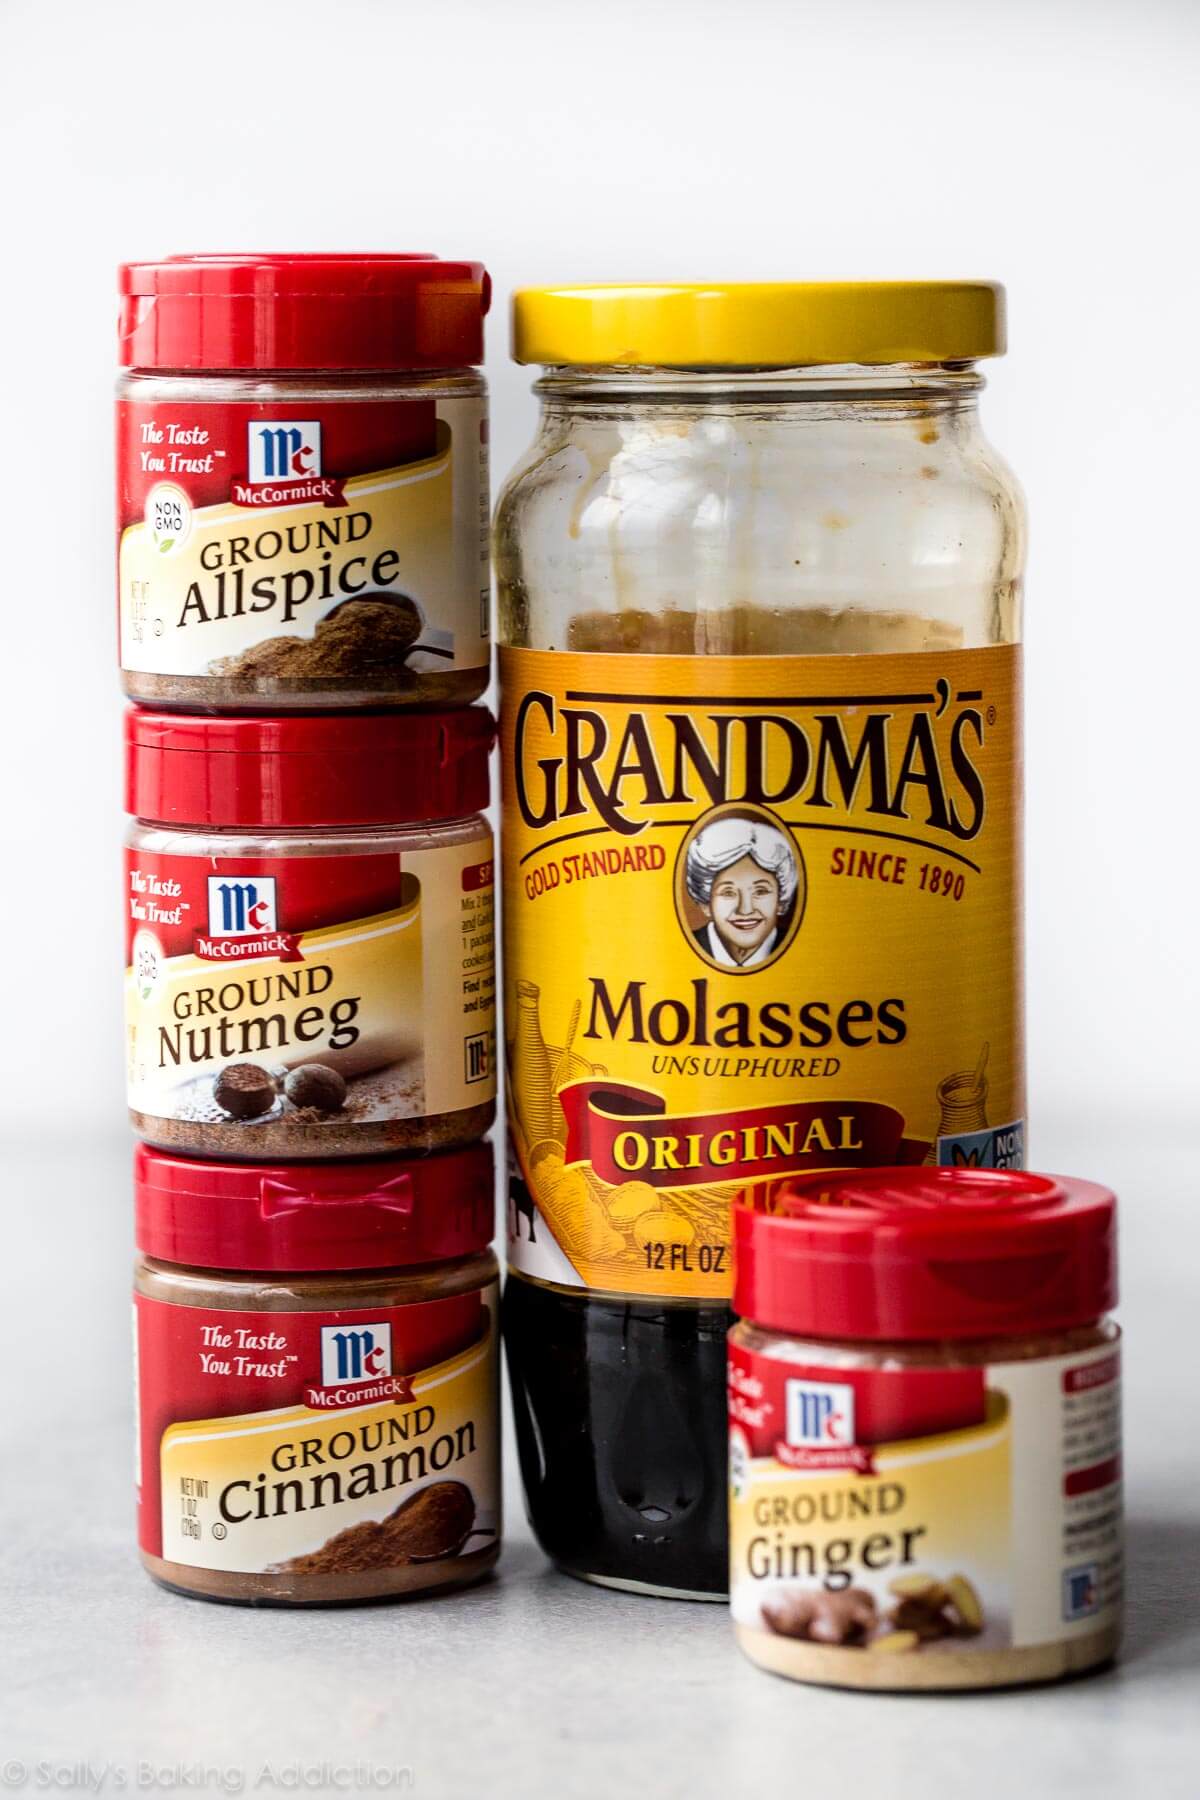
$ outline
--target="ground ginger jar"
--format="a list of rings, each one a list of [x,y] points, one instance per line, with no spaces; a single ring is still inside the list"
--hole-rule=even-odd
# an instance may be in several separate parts
[[[209,1157],[299,1159],[429,1152],[474,1142],[488,1130],[495,1116],[494,848],[486,807],[494,724],[485,708],[444,712],[213,718],[130,709],[126,719],[127,836],[124,877],[127,1094],[134,1128],[151,1143]]]
[[[727,1584],[724,1379],[732,1196],[785,1174],[878,1164],[1010,1166],[1023,1162],[1020,602],[1025,530],[1019,491],[979,428],[977,359],[1003,350],[1003,291],[985,282],[559,289],[517,294],[516,358],[544,365],[538,435],[500,497],[494,532],[500,604],[510,1227],[506,1325],[526,1492],[540,1542],[565,1569],[602,1581],[667,1593],[718,1596]]]
[[[739,1644],[760,1667],[804,1681],[878,1690],[987,1688],[1055,1679],[1105,1663],[1118,1649],[1123,1604],[1119,1330],[1107,1315],[1116,1299],[1115,1204],[1111,1193],[1089,1182],[1009,1171],[881,1169],[786,1181],[763,1207],[735,1206],[737,1321],[729,1335],[731,1607]]]
[[[465,1584],[486,1574],[498,1559],[500,1531],[497,1264],[488,1246],[494,1223],[493,1154],[487,1144],[422,1160],[376,1160],[337,1165],[225,1164],[163,1154],[140,1145],[135,1160],[136,1243],[134,1310],[139,1544],[146,1569],[161,1584],[198,1597],[251,1604],[300,1605],[391,1598]]]
[[[121,663],[126,693],[144,703],[193,710],[239,711],[461,704],[482,695],[490,675],[486,389],[480,369],[490,285],[482,265],[418,255],[245,255],[185,255],[122,266],[117,413],[118,586]]]

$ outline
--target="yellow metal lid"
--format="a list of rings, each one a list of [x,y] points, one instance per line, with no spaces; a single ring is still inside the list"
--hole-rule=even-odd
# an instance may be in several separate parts
[[[1006,346],[1004,288],[988,281],[889,281],[602,285],[518,290],[513,301],[513,354],[516,362],[552,365],[703,367],[790,367],[821,364],[874,364],[966,361],[1003,353]]]

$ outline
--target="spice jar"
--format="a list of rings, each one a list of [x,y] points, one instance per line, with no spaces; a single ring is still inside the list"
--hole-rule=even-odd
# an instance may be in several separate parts
[[[136,1153],[135,1347],[137,1380],[139,1541],[145,1567],[163,1585],[212,1600],[298,1605],[407,1595],[477,1580],[499,1554],[500,1519],[496,1260],[488,1246],[494,1222],[492,1150],[485,1144],[418,1162],[367,1161],[335,1167],[221,1164],[165,1155],[140,1145]]]
[[[511,1194],[506,1324],[525,1487],[539,1540],[564,1568],[605,1581],[671,1593],[719,1595],[727,1580],[724,1372],[733,1195],[787,1173],[880,1163],[1021,1165],[1025,1114],[1022,992],[1020,603],[1025,531],[1019,491],[979,427],[977,360],[1004,349],[1003,291],[988,283],[917,283],[540,289],[516,296],[516,358],[543,365],[537,438],[500,498],[495,529],[501,646],[505,960]]]
[[[481,264],[414,255],[190,256],[122,266],[117,426],[119,638],[126,691],[136,700],[186,709],[255,710],[469,702],[483,692],[490,677],[486,388],[479,370],[490,284]]]
[[[479,1139],[494,1119],[493,842],[485,817],[493,723],[485,709],[452,712],[217,718],[129,711],[126,724],[128,810],[135,815],[126,850],[126,993],[128,1096],[135,1128],[152,1143],[207,1155],[287,1159],[437,1150]]]
[[[1009,1171],[885,1169],[786,1181],[765,1210],[735,1207],[736,1273],[729,1364],[732,1612],[740,1645],[759,1666],[806,1682],[881,1689],[983,1688],[1054,1679],[1106,1662],[1119,1647],[1122,1595],[1119,1330],[1107,1316],[1116,1299],[1115,1203],[1112,1194],[1092,1183]]]

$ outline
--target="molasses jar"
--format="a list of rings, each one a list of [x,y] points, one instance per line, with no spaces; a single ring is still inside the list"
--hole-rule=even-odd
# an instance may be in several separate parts
[[[141,703],[185,710],[235,711],[457,705],[480,697],[491,674],[486,387],[480,369],[490,284],[482,265],[419,255],[245,255],[185,255],[122,266],[117,409],[118,586],[121,663],[126,694]]]
[[[732,1197],[785,1175],[867,1164],[1019,1165],[1023,1158],[1020,607],[1026,529],[1019,490],[979,426],[980,360],[1004,349],[1003,291],[989,282],[560,288],[516,296],[516,360],[542,365],[538,434],[500,499],[494,533],[500,609],[510,1225],[506,1328],[526,1497],[542,1546],[567,1571],[659,1593],[717,1597],[727,1586],[725,1366]]]

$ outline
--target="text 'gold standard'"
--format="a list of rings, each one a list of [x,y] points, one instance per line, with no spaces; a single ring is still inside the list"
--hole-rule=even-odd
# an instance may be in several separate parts
[[[748,1186],[769,1206],[772,1182],[790,1172],[894,1163],[1003,1168],[1024,1163],[1024,1080],[1020,983],[1020,650],[997,646],[971,650],[876,656],[650,657],[502,649],[509,1116],[513,1157],[510,1263],[525,1274],[551,1283],[635,1294],[721,1299],[729,1293],[729,1202]]]

